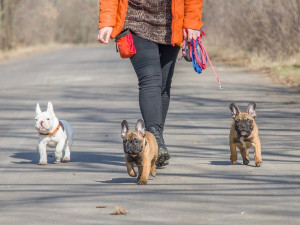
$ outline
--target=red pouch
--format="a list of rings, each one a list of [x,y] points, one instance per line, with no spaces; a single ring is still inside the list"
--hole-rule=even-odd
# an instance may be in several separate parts
[[[126,30],[120,33],[115,39],[117,47],[117,52],[119,52],[122,59],[123,58],[129,58],[136,54],[136,47],[135,49],[133,38],[131,33],[129,29],[126,29]]]

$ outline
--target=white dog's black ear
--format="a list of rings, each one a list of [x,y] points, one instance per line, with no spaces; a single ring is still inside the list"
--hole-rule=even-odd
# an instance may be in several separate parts
[[[39,103],[37,103],[36,108],[36,114],[40,114],[41,112],[41,111]]]
[[[238,107],[238,106],[233,103],[231,103],[229,107],[232,113],[232,118],[235,118],[240,112],[239,108]]]
[[[51,102],[48,102],[47,111],[49,114],[55,117],[55,112],[54,114],[53,106]]]
[[[144,137],[146,133],[145,125],[143,120],[139,119],[136,124],[136,130],[140,135]]]
[[[129,130],[129,128],[128,124],[126,120],[123,120],[121,124],[121,137],[124,138],[127,134]]]
[[[254,102],[250,102],[247,109],[247,113],[253,117],[254,119],[256,116],[256,112],[255,111],[256,107],[256,103]]]

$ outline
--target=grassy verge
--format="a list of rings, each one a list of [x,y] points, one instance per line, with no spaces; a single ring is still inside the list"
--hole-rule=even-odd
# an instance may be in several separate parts
[[[279,66],[271,68],[271,77],[274,81],[282,84],[300,89],[300,65],[288,65],[284,66]]]
[[[225,48],[209,45],[208,44],[206,48],[211,59],[216,62],[224,62],[231,65],[237,66],[241,66],[248,70],[264,72],[271,78],[273,82],[281,84],[287,86],[296,88],[300,90],[300,54],[288,58],[284,60],[271,60],[264,56],[258,56],[253,53],[248,53],[235,49]]]

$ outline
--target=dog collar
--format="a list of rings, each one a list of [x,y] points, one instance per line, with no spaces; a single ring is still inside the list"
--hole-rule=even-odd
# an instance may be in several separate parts
[[[53,136],[53,135],[57,133],[57,132],[61,126],[61,122],[60,121],[56,129],[52,132],[46,134],[42,133],[38,133],[41,135]]]

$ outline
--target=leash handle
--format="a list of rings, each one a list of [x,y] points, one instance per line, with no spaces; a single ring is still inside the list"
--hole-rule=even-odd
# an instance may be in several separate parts
[[[182,44],[182,55],[185,60],[189,62],[192,62],[192,51],[190,43],[186,40],[188,39],[185,39]]]

